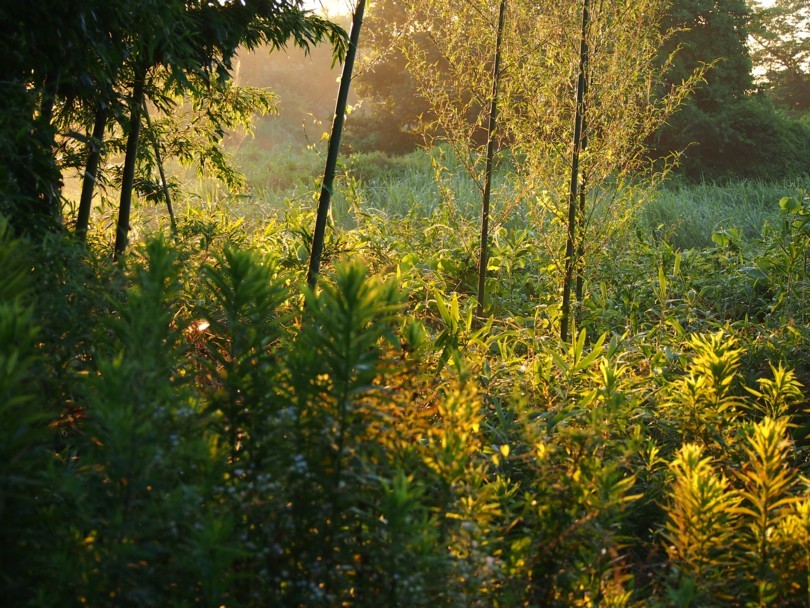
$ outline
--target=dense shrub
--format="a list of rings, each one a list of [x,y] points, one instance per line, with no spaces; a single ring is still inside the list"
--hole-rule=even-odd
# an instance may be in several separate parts
[[[469,282],[470,222],[446,204],[422,214],[368,209],[356,217],[356,230],[332,233],[321,286],[313,292],[300,284],[306,212],[290,207],[285,217],[248,230],[222,213],[187,213],[174,240],[155,235],[116,268],[103,261],[109,252],[55,237],[31,244],[0,237],[0,384],[4,463],[0,470],[3,552],[2,595],[9,605],[256,606],[796,605],[807,596],[810,498],[805,487],[808,369],[807,199],[800,193],[783,199],[758,237],[729,226],[713,231],[711,245],[682,251],[640,222],[637,232],[611,242],[604,262],[590,273],[576,341],[564,346],[554,336],[558,312],[549,263],[533,229],[501,226],[493,235],[491,316],[476,319]],[[370,272],[346,257],[360,257],[375,269]]]
[[[806,175],[810,164],[810,130],[806,122],[789,117],[775,107],[763,96],[751,96],[728,104],[710,114],[704,113],[698,106],[690,105],[672,119],[678,126],[666,132],[666,140],[659,143],[660,148],[676,150],[685,149],[678,172],[693,180],[765,179],[774,180]],[[701,143],[692,145],[696,141]]]

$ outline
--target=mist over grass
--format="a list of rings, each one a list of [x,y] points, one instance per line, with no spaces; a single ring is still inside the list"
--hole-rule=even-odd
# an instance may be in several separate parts
[[[246,53],[240,57],[236,80],[241,84],[271,88],[280,98],[279,115],[258,119],[253,136],[232,135],[228,143],[236,165],[247,177],[248,189],[237,197],[223,194],[216,186],[188,183],[197,200],[226,196],[229,205],[240,215],[251,221],[295,207],[304,210],[315,207],[338,84],[339,70],[326,49],[316,48],[309,57],[298,53]],[[456,211],[473,223],[480,213],[480,195],[474,183],[458,165],[453,166],[452,155],[445,155],[441,161],[449,166],[439,180],[432,152],[418,150],[403,156],[391,156],[375,151],[352,153],[352,118],[362,119],[349,117],[332,205],[332,219],[336,228],[357,228],[359,214],[381,213],[391,217],[430,216],[451,199]],[[646,197],[633,216],[638,228],[680,249],[713,246],[712,233],[732,228],[741,230],[747,238],[757,238],[766,224],[774,222],[778,214],[777,202],[784,196],[797,196],[810,186],[810,176],[773,181],[748,179],[695,183],[676,177]],[[508,206],[498,219],[514,228],[529,222],[525,203]],[[496,216],[500,201],[494,200]],[[358,100],[353,97],[349,104],[358,105]]]
[[[767,223],[773,224],[778,218],[778,201],[784,196],[797,196],[810,188],[809,177],[768,182],[761,180],[741,180],[722,183],[692,183],[676,180],[666,182],[639,206],[634,222],[638,227],[678,249],[687,249],[713,246],[712,233],[730,228],[739,229],[746,238],[757,238]],[[343,155],[339,164],[332,214],[337,227],[347,229],[356,227],[358,214],[382,213],[389,217],[419,216],[428,219],[443,203],[441,186],[449,185],[458,213],[473,223],[480,212],[480,194],[471,179],[456,165],[448,183],[436,181],[435,151],[418,150],[403,156],[391,156],[378,152]],[[248,192],[232,205],[233,210],[250,219],[281,213],[291,205],[314,209],[324,161],[324,154],[317,146],[303,147],[290,144],[267,150],[248,140],[235,153],[237,165],[247,176]],[[514,209],[512,216],[504,219],[517,226],[526,222],[525,210]]]

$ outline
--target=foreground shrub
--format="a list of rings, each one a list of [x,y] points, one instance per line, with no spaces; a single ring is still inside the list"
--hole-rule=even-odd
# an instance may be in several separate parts
[[[258,248],[216,236],[200,245],[192,229],[175,244],[151,239],[118,270],[96,272],[92,253],[57,268],[39,291],[30,281],[25,244],[0,238],[0,259],[11,270],[0,278],[0,336],[3,443],[3,556],[15,561],[3,574],[3,592],[15,605],[248,606],[577,606],[796,604],[806,598],[810,549],[803,433],[795,426],[804,415],[803,389],[786,353],[801,352],[801,340],[779,351],[763,338],[767,325],[715,322],[713,315],[692,306],[701,296],[688,293],[707,265],[664,247],[638,254],[660,270],[645,281],[641,266],[623,304],[606,286],[599,296],[614,310],[589,310],[583,324],[622,328],[591,337],[585,329],[567,346],[552,338],[553,318],[542,306],[530,315],[522,288],[527,269],[504,270],[513,317],[477,319],[466,295],[445,293],[438,268],[399,267],[411,290],[403,294],[385,277],[371,276],[361,264],[330,263],[317,291],[303,287],[284,249],[277,254],[264,235]],[[56,315],[44,292],[58,283],[79,291],[74,301],[90,303],[84,320],[71,307]],[[719,245],[712,254],[739,265],[743,252]],[[58,360],[69,363],[43,385],[34,378]],[[635,333],[618,321],[623,305],[635,307]],[[802,311],[802,302],[791,297],[789,310]]]

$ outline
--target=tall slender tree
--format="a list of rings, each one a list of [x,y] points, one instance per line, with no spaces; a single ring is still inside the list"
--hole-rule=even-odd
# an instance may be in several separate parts
[[[326,229],[337,161],[347,106],[353,71],[365,9],[365,0],[359,0],[354,10],[349,44],[342,72],[328,148],[325,168],[316,215],[316,222],[313,234],[307,280],[311,288],[315,286],[320,269]]]
[[[501,55],[503,35],[505,23],[506,0],[501,0],[500,4],[495,46],[492,76],[492,89],[488,119],[486,156],[484,172],[484,186],[482,194],[482,213],[481,220],[479,266],[478,273],[478,299],[477,312],[478,316],[482,316],[484,311],[488,257],[490,203],[492,184],[493,162],[495,150],[495,133],[497,124],[498,108],[498,99],[501,71]]]
[[[469,2],[455,0],[450,2],[411,2],[409,12],[412,25],[417,30],[404,47],[416,83],[430,110],[421,117],[424,135],[432,143],[452,147],[453,161],[474,185],[481,195],[481,209],[477,266],[477,300],[476,313],[479,317],[484,314],[487,297],[490,234],[498,219],[494,217],[492,200],[498,198],[500,208],[514,203],[513,199],[503,199],[505,189],[496,182],[494,172],[497,148],[503,144],[500,132],[502,82],[509,70],[506,47],[511,19],[507,20],[507,7],[511,11],[512,2],[481,0]],[[451,174],[454,170],[443,167],[442,173]],[[473,41],[469,34],[470,30],[478,33]]]
[[[144,65],[136,69],[129,105],[130,116],[125,158],[121,187],[119,207],[114,248],[115,259],[119,258],[124,252],[128,243],[129,226],[132,202],[132,197],[141,124],[141,115],[145,98],[145,91],[148,66]]]
[[[158,168],[160,179],[160,183],[170,220],[171,230],[173,234],[177,234],[177,224],[173,206],[171,194],[165,171],[163,160],[163,154],[160,148],[160,143],[157,135],[154,130],[147,105],[143,104],[143,113],[153,149],[155,162]]]
[[[691,73],[660,98],[655,94],[665,68],[655,63],[665,36],[659,28],[665,5],[665,0],[589,2],[584,12],[582,0],[552,4],[515,0],[509,4],[510,20],[505,35],[498,113],[499,139],[504,143],[503,156],[510,157],[516,174],[510,178],[508,191],[501,191],[504,211],[496,221],[503,222],[512,205],[523,204],[533,223],[532,235],[546,248],[551,265],[559,275],[563,303],[559,306],[561,335],[570,338],[572,299],[586,299],[587,276],[609,235],[625,226],[639,197],[638,176],[655,177],[645,142],[682,101],[696,77]],[[482,187],[486,155],[479,136],[486,131],[492,50],[497,45],[493,20],[498,4],[491,0],[463,1],[413,0],[413,24],[437,49],[435,60],[418,40],[408,47],[410,65],[422,93],[430,103],[435,119],[429,125],[436,140],[450,143],[472,179]],[[470,27],[480,34],[470,39]]]
[[[92,133],[88,139],[86,157],[79,205],[75,230],[79,241],[85,241],[89,226],[93,197],[99,174],[104,136],[108,118],[108,108],[104,102],[99,102],[96,112]]]
[[[581,234],[584,222],[580,218],[584,213],[583,205],[580,199],[580,189],[584,187],[580,182],[580,155],[584,148],[585,104],[587,87],[589,55],[588,31],[590,19],[589,0],[583,0],[579,64],[576,91],[576,102],[574,116],[571,167],[569,190],[563,287],[560,333],[561,341],[566,342],[569,338],[569,326],[571,315],[571,295],[575,280],[580,274],[577,270],[580,266],[578,258],[583,252],[582,244],[585,235]]]

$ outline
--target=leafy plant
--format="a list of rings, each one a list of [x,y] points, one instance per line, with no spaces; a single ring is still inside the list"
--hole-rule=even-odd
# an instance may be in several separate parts
[[[748,572],[752,579],[751,584],[756,594],[756,605],[766,605],[777,600],[780,594],[779,573],[775,567],[774,534],[780,524],[789,514],[796,498],[790,493],[795,474],[790,464],[791,443],[787,436],[787,418],[775,419],[767,417],[751,429],[746,448],[748,460],[739,474],[744,486],[740,494],[744,502],[738,507],[738,513],[745,518],[745,535],[741,541],[745,547],[749,563]]]
[[[705,456],[703,448],[696,444],[689,443],[682,446],[671,466],[674,477],[671,489],[664,535],[667,545],[667,554],[672,563],[674,581],[670,584],[669,597],[675,605],[686,606],[696,603],[727,601],[731,599],[726,583],[729,572],[738,515],[737,509],[741,499],[730,485],[729,480],[713,468],[711,457]]]
[[[0,558],[5,565],[0,580],[0,597],[11,603],[20,598],[29,598],[36,592],[30,587],[41,564],[40,554],[48,540],[47,535],[38,525],[37,502],[48,503],[49,490],[45,473],[52,460],[48,450],[51,434],[46,427],[54,415],[43,401],[37,380],[42,361],[35,348],[39,335],[32,303],[32,278],[27,262],[33,252],[25,242],[13,238],[7,220],[0,215],[0,264],[4,269],[0,281],[0,432],[3,438],[0,449],[0,515],[3,523],[0,530]]]

